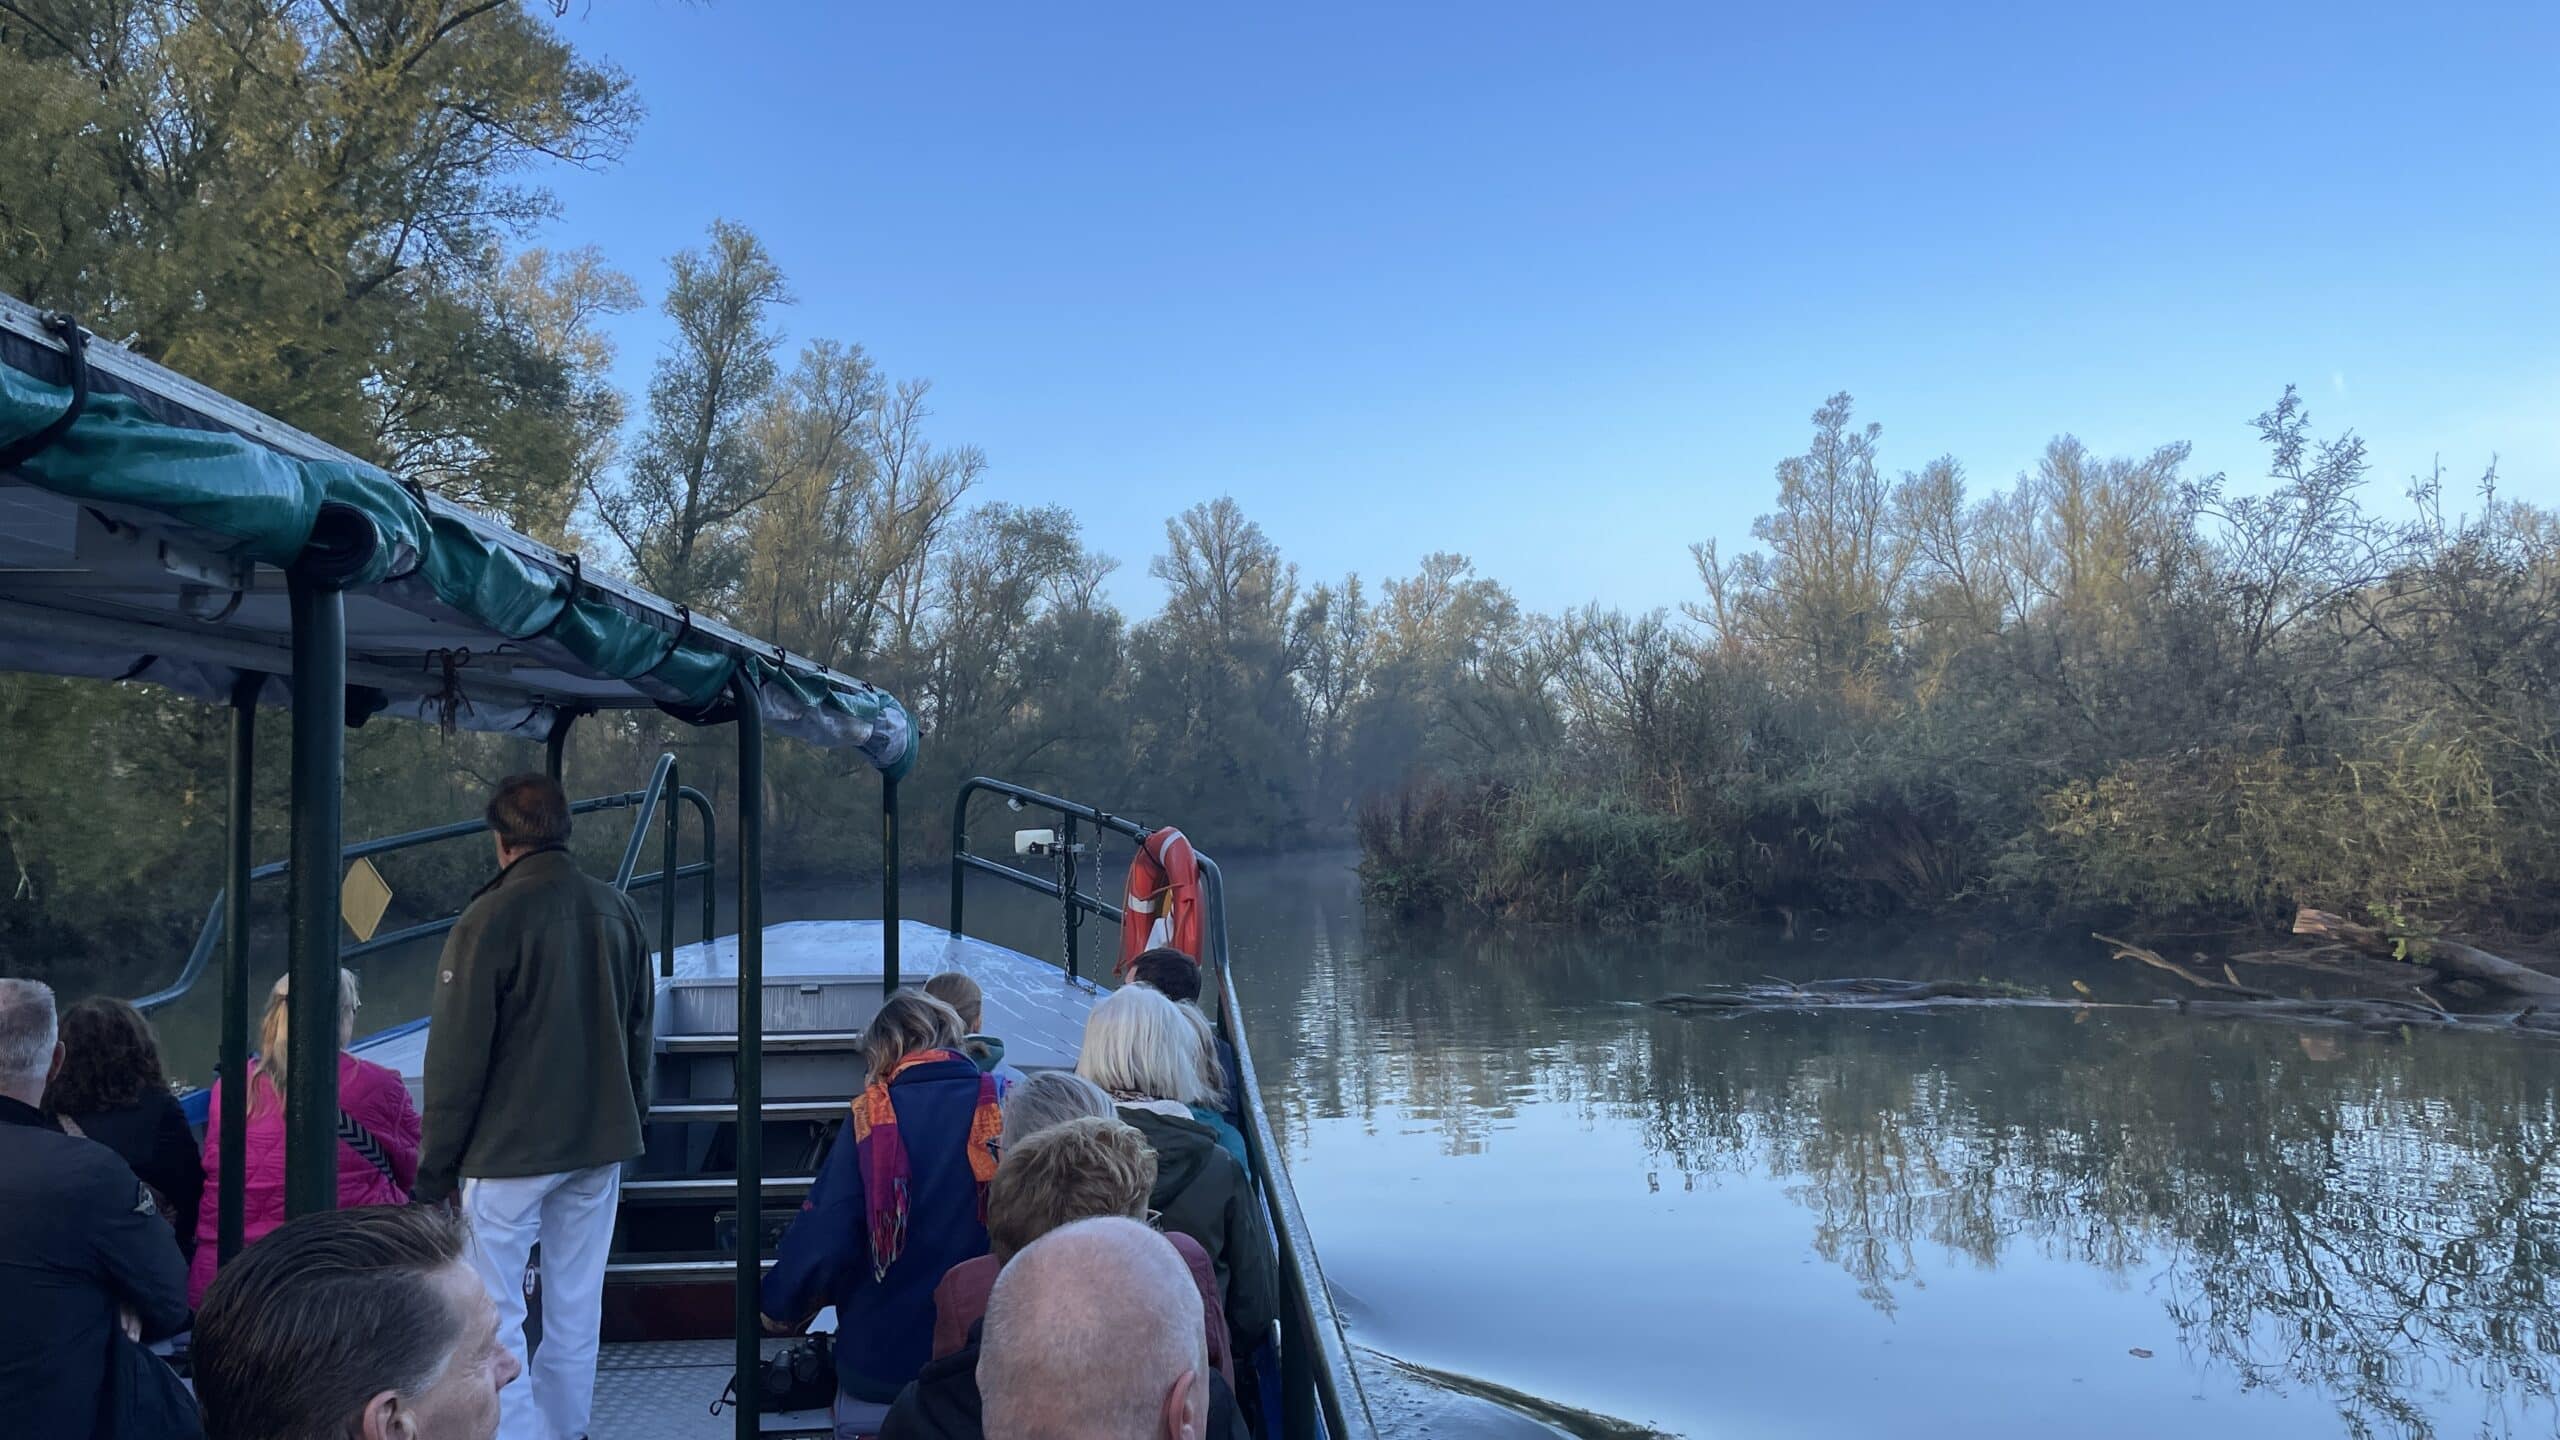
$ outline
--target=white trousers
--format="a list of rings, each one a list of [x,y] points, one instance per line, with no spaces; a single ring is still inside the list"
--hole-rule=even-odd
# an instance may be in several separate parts
[[[523,1376],[501,1392],[500,1440],[582,1440],[590,1420],[596,1375],[602,1290],[618,1201],[620,1164],[558,1174],[502,1179],[466,1179],[461,1200],[473,1230],[472,1264],[498,1309],[500,1339],[524,1368]],[[526,1365],[526,1267],[535,1243],[541,1246],[542,1335],[535,1357]]]

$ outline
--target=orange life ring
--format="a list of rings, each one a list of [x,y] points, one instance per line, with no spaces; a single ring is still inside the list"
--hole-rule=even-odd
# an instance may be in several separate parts
[[[1144,951],[1164,945],[1179,949],[1198,963],[1203,955],[1204,925],[1199,866],[1189,841],[1177,828],[1165,827],[1151,832],[1133,857],[1124,898],[1120,958],[1115,972],[1124,978],[1131,963]]]

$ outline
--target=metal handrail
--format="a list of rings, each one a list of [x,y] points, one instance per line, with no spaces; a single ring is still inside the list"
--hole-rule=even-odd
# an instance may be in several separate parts
[[[130,1002],[147,1013],[184,997],[201,981],[224,932],[227,890],[218,890],[177,977],[169,984]],[[477,818],[344,845],[340,863],[487,832],[486,822]],[[341,959],[352,959],[447,932],[458,922],[458,914],[386,934],[340,949]],[[569,807],[572,815],[647,805],[654,810],[658,788],[673,758],[664,755],[649,788],[574,801]],[[678,787],[679,799],[695,807],[705,836],[704,860],[677,868],[676,881],[712,873],[716,863],[716,831],[708,798],[690,787]],[[616,887],[627,891],[667,882],[663,870],[643,875],[616,874]],[[248,872],[252,883],[290,874],[290,861],[275,861]],[[716,922],[714,886],[705,885],[705,936],[711,934]]]
[[[1208,937],[1220,1004],[1219,1029],[1236,1049],[1243,1095],[1236,1097],[1247,1122],[1244,1136],[1277,1247],[1285,1291],[1279,1383],[1285,1440],[1370,1440],[1376,1428],[1306,1222],[1280,1156],[1276,1135],[1260,1102],[1260,1088],[1233,983],[1222,873],[1212,858],[1195,851],[1203,875]],[[1153,829],[1117,815],[990,777],[973,777],[960,785],[953,810],[950,934],[962,935],[966,874],[978,871],[1061,901],[1061,905],[1119,923],[1122,909],[1054,880],[970,853],[967,848],[967,805],[973,793],[993,793],[1143,842]]]
[[[966,871],[975,869],[1062,900],[1063,964],[1071,978],[1080,978],[1078,946],[1079,911],[1105,917],[1117,924],[1121,919],[1120,909],[1076,889],[1076,826],[1085,822],[1143,844],[1153,828],[1097,808],[982,775],[962,782],[954,797],[951,836],[952,871],[948,929],[954,936],[963,932]],[[983,792],[1004,795],[1017,810],[1026,804],[1050,811],[1063,820],[1064,842],[1060,880],[1054,881],[968,853],[967,808],[972,795]]]
[[[1283,1315],[1282,1377],[1283,1433],[1293,1439],[1317,1434],[1312,1422],[1319,1417],[1330,1440],[1364,1440],[1377,1432],[1342,1325],[1291,1180],[1280,1160],[1277,1139],[1260,1100],[1260,1086],[1233,981],[1228,945],[1222,872],[1209,856],[1197,855],[1205,882],[1210,941],[1215,951],[1221,1007],[1220,1025],[1237,1054],[1240,1085],[1252,1102],[1238,1105],[1248,1123],[1244,1135],[1264,1197],[1279,1255],[1288,1310]],[[1310,1416],[1303,1409],[1312,1398],[1317,1414]]]
[[[664,796],[668,781],[678,762],[673,752],[665,752],[656,761],[650,780],[643,790],[643,796],[623,854],[610,881],[619,890],[628,891],[630,880],[636,869],[640,853]]]

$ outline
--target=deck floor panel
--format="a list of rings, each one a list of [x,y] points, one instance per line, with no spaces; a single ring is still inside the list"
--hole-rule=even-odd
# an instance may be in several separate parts
[[[733,1440],[736,1420],[727,1410],[713,1415],[709,1406],[722,1395],[734,1371],[735,1348],[731,1340],[612,1342],[601,1346],[590,1434],[596,1440]],[[822,1410],[763,1416],[763,1433],[776,1436],[832,1436],[832,1419]],[[762,1351],[769,1358],[796,1341],[768,1338]]]

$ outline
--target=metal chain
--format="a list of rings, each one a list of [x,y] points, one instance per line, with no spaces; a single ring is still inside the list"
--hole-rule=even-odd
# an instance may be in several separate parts
[[[1061,904],[1061,959],[1074,970],[1076,954],[1075,931],[1080,928],[1081,917],[1075,899],[1078,866],[1076,857],[1077,829],[1074,819],[1069,816],[1062,827],[1057,857]]]

